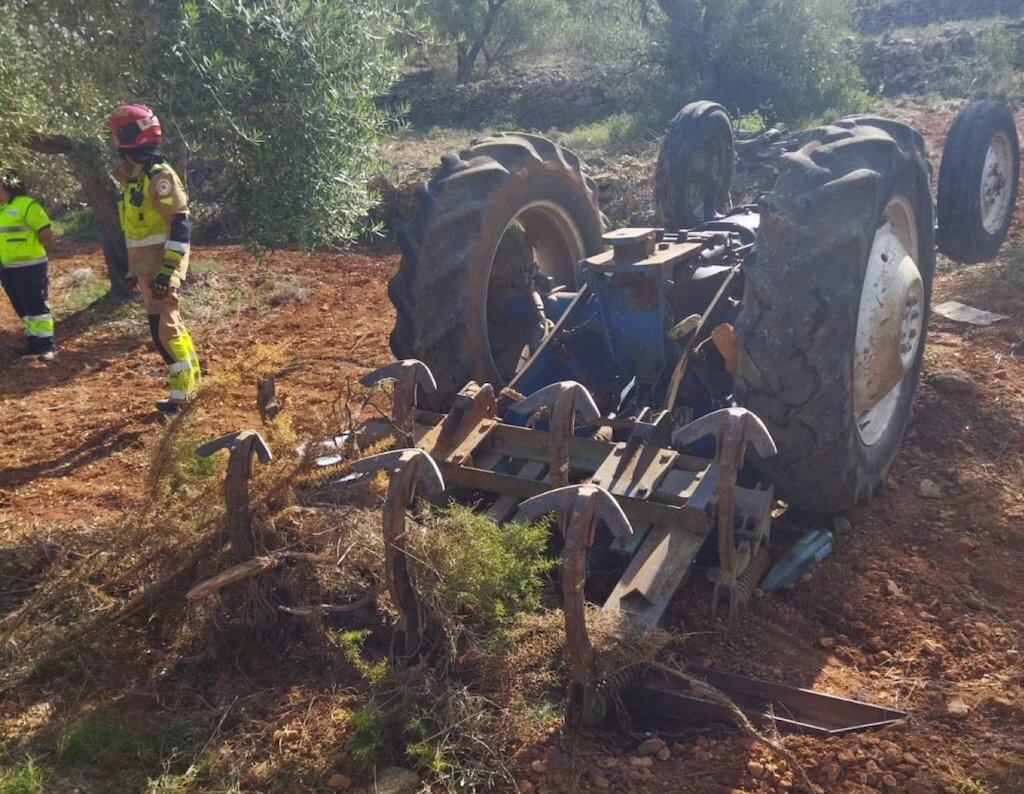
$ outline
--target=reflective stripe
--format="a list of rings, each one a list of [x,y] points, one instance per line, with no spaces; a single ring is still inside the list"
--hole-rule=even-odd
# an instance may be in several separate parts
[[[30,316],[24,317],[24,322],[27,333],[31,336],[39,338],[51,338],[54,334],[54,323],[52,314],[43,314],[45,315]]]
[[[186,360],[173,363],[174,364],[169,365],[169,372],[171,375],[183,372],[191,369],[191,360]]]
[[[46,256],[43,257],[25,260],[6,262],[1,266],[4,268],[16,268],[32,266],[33,265],[44,264],[48,261]]]
[[[15,225],[11,226],[0,226],[0,233],[19,232],[24,231],[28,231],[29,227],[26,225]]]
[[[168,240],[165,245],[165,249],[183,254],[187,253],[189,249],[189,244],[172,240]]]
[[[169,392],[170,399],[178,401],[186,401],[189,399],[187,394],[185,391],[172,389]]]
[[[165,243],[167,240],[166,234],[155,234],[140,238],[130,238],[126,237],[126,247],[130,248],[134,248],[150,246]]]

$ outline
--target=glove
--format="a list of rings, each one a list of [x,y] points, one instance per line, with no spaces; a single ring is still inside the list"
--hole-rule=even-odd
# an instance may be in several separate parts
[[[151,293],[154,299],[161,300],[167,297],[170,285],[170,279],[174,275],[175,269],[172,265],[165,263],[162,267],[159,273],[155,276],[150,285]]]
[[[126,284],[129,294],[135,296],[141,294],[138,277],[134,275],[128,275],[126,279]]]

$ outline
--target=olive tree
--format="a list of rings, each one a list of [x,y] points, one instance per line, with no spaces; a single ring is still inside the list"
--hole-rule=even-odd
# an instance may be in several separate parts
[[[151,36],[152,22],[158,12],[157,2],[148,0],[13,0],[12,7],[5,9],[0,29],[0,85],[4,94],[0,98],[0,161],[35,172],[48,168],[42,155],[61,155],[95,215],[101,233],[112,289],[125,295],[126,254],[118,220],[116,188],[109,174],[111,156],[99,134],[101,116],[112,104],[136,90],[140,71],[137,58]]]
[[[117,102],[140,101],[154,106],[176,147],[220,163],[227,213],[238,220],[243,240],[259,247],[334,245],[353,239],[370,200],[366,178],[375,165],[374,144],[390,118],[373,101],[393,80],[395,56],[389,45],[398,21],[386,0],[102,0],[12,0],[0,26],[0,107],[0,162],[44,169],[47,155],[61,155],[78,182],[100,228],[113,290],[125,293],[126,256],[117,218],[117,190],[109,175],[114,156],[101,124],[104,116]]]
[[[184,3],[174,39],[167,42],[154,64],[157,104],[177,123],[193,154],[220,166],[224,184],[222,200],[237,223],[243,241],[259,247],[338,245],[352,241],[372,200],[366,185],[378,166],[376,143],[393,119],[390,113],[374,102],[395,79],[397,59],[390,44],[399,21],[389,4],[380,0],[196,0]]]

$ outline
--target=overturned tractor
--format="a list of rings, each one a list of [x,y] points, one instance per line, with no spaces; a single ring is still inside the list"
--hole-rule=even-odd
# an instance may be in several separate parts
[[[588,570],[614,570],[616,582],[599,603],[652,626],[699,563],[714,585],[714,604],[726,603],[730,614],[748,600],[769,565],[768,546],[776,502],[829,515],[868,501],[884,482],[907,427],[924,351],[936,249],[964,263],[993,257],[1012,220],[1019,175],[1019,144],[1012,117],[1004,105],[988,100],[964,109],[952,126],[940,170],[936,205],[924,139],[904,123],[859,116],[787,137],[764,161],[778,176],[756,206],[728,206],[735,145],[728,115],[713,103],[695,103],[680,111],[664,141],[655,177],[656,200],[665,228],[605,230],[596,191],[576,156],[539,135],[503,134],[476,141],[458,156],[450,154],[419,196],[419,216],[401,233],[402,263],[388,290],[399,315],[390,342],[399,362],[367,376],[366,385],[394,381],[392,421],[365,428],[366,441],[392,433],[404,449],[363,460],[360,469],[392,471],[385,514],[389,583],[402,616],[401,656],[416,655],[421,626],[401,547],[405,513],[418,490],[477,504],[498,522],[556,512],[562,534],[562,588],[575,715],[592,724],[602,721],[618,695],[596,678],[583,610]],[[845,726],[871,724],[893,715],[831,704],[822,713],[853,709]],[[826,731],[838,730],[809,703],[802,713],[792,700],[789,712]],[[641,700],[666,702],[665,682],[633,682]],[[733,693],[751,686],[729,679]]]

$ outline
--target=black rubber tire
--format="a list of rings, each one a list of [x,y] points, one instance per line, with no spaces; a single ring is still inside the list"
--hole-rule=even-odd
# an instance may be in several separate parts
[[[708,101],[699,101],[684,106],[673,119],[661,145],[654,176],[654,202],[659,221],[668,229],[689,229],[714,218],[715,213],[726,213],[730,206],[730,191],[735,160],[733,131],[728,114],[721,105]],[[695,190],[704,198],[695,207]]]
[[[1020,174],[1020,144],[1012,112],[1002,101],[990,99],[976,102],[963,109],[955,118],[948,134],[940,166],[937,207],[938,221],[938,246],[940,251],[954,261],[967,264],[989,261],[995,258],[1006,236],[1013,218]],[[982,186],[984,166],[990,145],[997,135],[1004,135],[1012,151],[1011,197],[1005,216],[997,229],[987,230],[982,219]]]
[[[760,229],[756,250],[745,269],[744,299],[735,328],[741,351],[736,386],[738,402],[761,416],[777,443],[779,455],[755,463],[762,474],[775,484],[780,497],[795,507],[833,515],[869,500],[889,472],[908,423],[925,344],[923,331],[917,357],[908,374],[892,419],[883,435],[872,447],[865,444],[858,429],[853,397],[854,351],[861,294],[870,250],[886,209],[894,197],[904,197],[913,209],[917,228],[918,262],[925,293],[924,317],[926,331],[934,263],[934,218],[928,166],[922,137],[904,124],[860,117],[815,130],[812,142],[780,159],[780,174],[773,191],[762,199]]]
[[[388,284],[388,294],[398,314],[390,339],[392,351],[399,358],[419,358],[432,369],[440,392],[430,403],[441,407],[471,379],[501,387],[504,380],[494,360],[488,335],[487,300],[494,262],[512,261],[522,248],[522,234],[506,234],[514,220],[521,225],[544,270],[545,261],[561,285],[576,287],[578,261],[602,250],[603,225],[596,184],[583,174],[579,157],[539,135],[503,133],[475,141],[458,155],[444,155],[440,170],[417,193],[417,215],[397,236],[403,254],[398,271]]]

